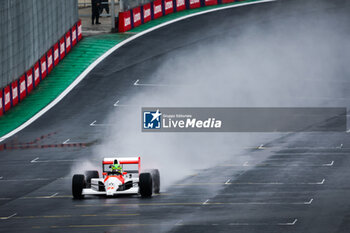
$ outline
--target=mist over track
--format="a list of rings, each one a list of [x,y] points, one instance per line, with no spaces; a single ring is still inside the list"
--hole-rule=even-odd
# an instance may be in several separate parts
[[[350,139],[348,133],[310,133],[288,134],[219,133],[145,134],[139,129],[141,106],[186,107],[348,107],[350,98],[349,65],[350,3],[345,0],[284,0],[218,11],[177,22],[138,38],[117,50],[96,67],[79,85],[58,104],[35,122],[14,136],[6,140],[7,149],[0,152],[0,232],[220,232],[346,232],[350,227],[349,210],[349,191]],[[112,198],[90,197],[80,201],[73,200],[71,194],[71,174],[101,166],[101,158],[115,155],[130,156],[141,155],[144,168],[159,167],[162,178],[162,193],[150,199],[131,197]],[[38,145],[38,148],[26,148],[25,145]]]

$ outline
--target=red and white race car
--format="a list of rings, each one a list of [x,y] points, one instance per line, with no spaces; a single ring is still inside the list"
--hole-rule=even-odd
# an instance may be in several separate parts
[[[72,181],[72,194],[75,199],[80,199],[84,198],[84,195],[101,195],[112,196],[122,194],[139,194],[143,197],[151,197],[153,193],[159,193],[160,189],[160,178],[159,171],[155,169],[141,172],[140,157],[117,157],[113,158],[104,158],[102,164],[102,177],[99,176],[99,172],[95,170],[91,171],[86,171],[85,175],[81,174],[74,174]],[[116,164],[120,165],[122,168],[122,172],[118,171],[112,170],[112,166]]]

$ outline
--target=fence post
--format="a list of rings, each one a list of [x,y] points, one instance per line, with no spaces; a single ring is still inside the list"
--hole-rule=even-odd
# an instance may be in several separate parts
[[[119,12],[123,12],[124,10],[124,0],[120,0],[119,3]]]
[[[114,32],[116,31],[115,24],[115,4],[114,0],[111,0],[111,12],[110,10],[111,14],[111,26],[112,30],[110,31]]]

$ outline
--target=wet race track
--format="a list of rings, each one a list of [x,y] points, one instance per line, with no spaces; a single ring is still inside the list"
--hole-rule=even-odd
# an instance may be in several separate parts
[[[234,39],[243,28],[253,25],[262,28],[271,21],[278,21],[284,18],[295,18],[304,17],[317,18],[326,15],[340,15],[342,20],[333,26],[340,25],[349,34],[350,15],[350,4],[347,0],[322,1],[288,1],[284,0],[229,9],[199,16],[172,24],[141,37],[123,46],[100,64],[65,98],[42,117],[14,136],[2,142],[0,154],[0,232],[7,232],[213,232],[306,232],[311,233],[350,232],[350,169],[350,133],[311,133],[287,134],[245,149],[243,153],[251,156],[247,159],[225,161],[207,169],[198,171],[190,176],[175,182],[160,193],[149,199],[128,196],[115,198],[87,197],[83,200],[72,200],[71,183],[72,167],[92,156],[95,147],[105,136],[107,115],[112,111],[126,111],[119,99],[129,97],[145,89],[157,90],[164,87],[151,84],[152,67],[156,67],[168,55],[180,51],[190,51],[195,46],[226,38]],[[341,82],[337,97],[328,99],[338,106],[349,107],[350,94],[349,69],[338,71]],[[165,88],[182,88],[176,85]],[[152,48],[156,43],[157,49],[144,49]]]

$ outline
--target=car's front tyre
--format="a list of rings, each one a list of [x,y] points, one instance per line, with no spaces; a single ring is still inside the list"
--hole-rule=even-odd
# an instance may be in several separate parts
[[[139,191],[141,196],[144,197],[150,197],[152,196],[153,186],[152,177],[150,173],[141,173],[139,177]]]
[[[84,198],[84,195],[82,193],[83,189],[86,187],[85,176],[81,174],[75,174],[72,179],[72,190],[73,198],[76,199],[80,199]]]

